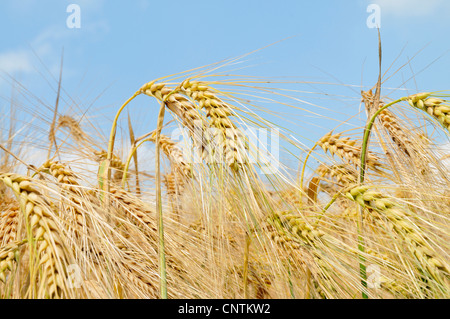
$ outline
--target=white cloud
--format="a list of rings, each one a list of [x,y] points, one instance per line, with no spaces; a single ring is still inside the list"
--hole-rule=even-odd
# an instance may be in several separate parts
[[[433,14],[443,9],[448,10],[450,9],[450,2],[447,0],[369,0],[368,3],[374,3],[379,5],[381,9],[381,14],[388,14],[403,17],[411,17],[428,16]]]
[[[22,50],[18,50],[14,51],[9,51],[4,53],[0,53],[0,70],[10,74],[21,72],[30,73],[33,69],[32,58],[29,52]]]
[[[61,46],[56,44],[77,35],[73,31],[67,28],[62,28],[59,26],[53,25],[44,29],[36,36],[32,39],[30,43],[32,50],[19,48],[6,51],[0,53],[0,72],[5,72],[13,76],[18,73],[27,74],[34,72],[34,65],[36,65],[37,57],[47,63],[50,61],[49,69],[59,71],[59,63],[61,51]],[[85,26],[82,30],[95,37],[109,32],[109,27],[106,21],[101,20]],[[65,75],[68,70],[65,66]]]
[[[3,76],[5,73],[13,77],[19,76],[22,82],[36,75],[41,65],[39,59],[43,62],[46,68],[56,77],[59,73],[60,65],[61,52],[63,45],[66,49],[72,43],[78,43],[85,39],[89,41],[95,42],[109,32],[110,28],[107,20],[102,18],[96,19],[90,18],[82,19],[82,28],[79,30],[68,29],[64,20],[57,24],[50,24],[40,30],[31,37],[25,40],[22,45],[15,47],[10,47],[0,51],[0,91],[9,86],[8,78]],[[41,5],[41,1],[34,0],[12,1],[5,1],[4,10],[9,15],[25,20],[25,16],[32,14],[35,12],[37,6]],[[80,0],[74,1],[67,0],[66,4],[75,3],[80,5],[82,12],[82,17],[86,14],[97,15],[104,9],[107,4],[105,0]],[[66,65],[64,67],[64,76],[65,78],[79,75],[79,70]],[[77,47],[78,52],[82,51],[83,47]],[[60,14],[65,15],[65,10]]]
[[[41,45],[47,43],[47,44],[51,41],[56,41],[61,40],[70,36],[70,29],[66,28],[62,28],[57,26],[49,26],[42,31],[34,38],[32,42],[32,46]]]
[[[60,29],[53,27],[49,27],[38,34],[31,42],[31,46],[34,50],[26,49],[15,49],[3,52],[0,52],[0,70],[11,75],[18,73],[30,73],[34,71],[33,65],[35,65],[35,58],[34,54],[36,54],[39,58],[44,59],[55,55],[56,50],[53,50],[53,43],[70,35],[67,29]],[[55,62],[60,60],[55,58]]]

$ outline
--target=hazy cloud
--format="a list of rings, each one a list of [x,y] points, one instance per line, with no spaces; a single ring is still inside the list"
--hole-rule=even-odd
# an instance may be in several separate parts
[[[17,50],[15,51],[9,51],[4,53],[0,53],[0,70],[10,74],[19,72],[23,72],[27,73],[32,71],[33,69],[32,57],[31,57],[30,53],[24,50]]]
[[[449,10],[450,8],[450,1],[446,0],[371,0],[367,2],[378,4],[381,8],[382,14],[389,14],[402,17],[410,17],[427,16],[442,10],[442,9]]]

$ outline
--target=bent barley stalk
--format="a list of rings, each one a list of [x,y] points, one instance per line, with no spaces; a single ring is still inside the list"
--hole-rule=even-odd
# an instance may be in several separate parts
[[[167,108],[179,118],[184,126],[188,129],[194,141],[200,141],[200,146],[202,153],[202,158],[206,158],[206,148],[204,144],[204,138],[205,122],[202,115],[193,103],[175,89],[170,88],[164,83],[156,83],[156,80],[143,85],[138,92],[157,99],[159,101],[165,101]],[[200,134],[203,136],[196,136]],[[199,128],[201,132],[198,132]]]
[[[194,81],[185,80],[180,84],[179,89],[172,90],[163,83],[150,82],[142,87],[140,92],[153,97],[161,101],[166,101],[167,108],[180,118],[185,127],[187,127],[196,141],[200,141],[200,145],[203,159],[213,156],[214,148],[210,144],[211,138],[204,119],[199,110],[205,108],[206,112],[206,116],[210,118],[209,127],[215,129],[212,134],[215,141],[221,145],[225,154],[225,161],[234,171],[238,171],[240,164],[245,161],[243,149],[242,136],[234,124],[229,118],[232,114],[230,106],[219,99],[205,83]],[[199,103],[199,108],[198,108],[184,96],[181,93]]]
[[[446,101],[444,100],[433,98],[428,98],[433,94],[429,92],[422,93],[419,93],[398,99],[382,106],[374,113],[367,123],[362,142],[362,150],[360,158],[360,183],[364,183],[364,179],[366,164],[366,155],[368,147],[369,139],[373,125],[378,116],[388,108],[402,101],[408,101],[409,105],[426,111],[440,122],[446,130],[450,130],[447,124],[450,120],[449,110],[447,110],[447,105],[440,106],[440,104]]]
[[[416,151],[412,142],[408,137],[405,132],[398,123],[399,121],[397,117],[391,112],[387,110],[383,110],[379,115],[379,119],[381,124],[388,132],[392,140],[402,152],[403,152],[408,156],[412,155],[409,153]],[[367,92],[362,91],[362,99],[366,106],[366,109],[369,110],[373,108],[374,102],[374,97],[371,89]],[[379,100],[379,108],[381,108],[386,104]]]

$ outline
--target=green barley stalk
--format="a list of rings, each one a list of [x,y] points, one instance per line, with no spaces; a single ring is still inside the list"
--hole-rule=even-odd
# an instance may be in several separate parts
[[[162,299],[167,299],[167,283],[166,262],[164,248],[164,240],[163,217],[162,208],[161,185],[160,158],[160,137],[164,119],[166,103],[164,99],[161,103],[160,111],[159,111],[156,134],[156,151],[156,160],[155,158],[156,166],[156,204],[158,215],[159,250],[160,286],[160,293]]]

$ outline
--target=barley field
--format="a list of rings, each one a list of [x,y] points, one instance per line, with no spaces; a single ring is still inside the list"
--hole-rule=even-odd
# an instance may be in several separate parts
[[[367,114],[367,123],[354,130],[343,132],[333,128],[308,150],[280,130],[279,135],[303,155],[296,175],[286,174],[280,166],[273,172],[261,174],[260,169],[267,163],[251,156],[259,150],[253,140],[242,133],[247,126],[270,127],[270,123],[251,109],[255,107],[246,97],[256,95],[275,101],[282,92],[261,86],[253,79],[218,79],[197,70],[146,83],[119,108],[106,141],[96,137],[82,121],[56,112],[49,122],[47,140],[33,142],[48,146],[48,157],[38,167],[20,159],[27,147],[14,142],[15,132],[12,125],[9,135],[2,145],[0,204],[0,294],[2,298],[358,298],[444,298],[449,296],[449,179],[444,161],[450,155],[436,152],[437,146],[425,128],[432,126],[445,140],[450,134],[450,104],[443,92],[421,92],[391,101],[381,100],[377,89],[362,92],[361,98]],[[128,131],[123,140],[116,140],[117,121],[129,103],[142,94],[154,106],[151,110],[158,124],[141,137],[134,136],[132,121],[128,115]],[[154,175],[139,171],[138,155],[144,142],[155,144]],[[182,127],[190,154],[163,132],[172,126]],[[411,118],[403,119],[397,114],[400,107],[407,110]],[[319,166],[313,167],[312,158],[319,160]],[[117,145],[129,145],[127,153]],[[165,121],[168,112],[174,120]],[[426,118],[429,125],[419,126]],[[91,164],[77,165],[83,160]]]
[[[345,111],[349,118],[319,129],[320,137],[311,141],[307,133],[290,130],[288,113],[304,112],[325,120],[334,116],[330,109],[303,100],[305,93],[294,88],[304,82],[249,76],[235,66],[246,59],[246,55],[147,81],[123,98],[123,105],[115,105],[107,121],[88,107],[72,108],[72,113],[58,109],[59,97],[65,94],[61,89],[61,78],[51,79],[57,86],[56,103],[45,109],[31,88],[19,87],[26,102],[19,108],[13,102],[0,122],[0,299],[236,299],[445,299],[450,297],[450,179],[448,175],[450,154],[450,91],[413,92],[400,90],[387,97],[384,80],[398,70],[381,68],[369,87],[361,87]],[[314,92],[317,96],[338,99],[334,93]],[[27,114],[31,121],[18,121],[21,113]],[[287,153],[295,160],[284,162]],[[152,119],[144,126],[142,118]],[[145,106],[137,113],[137,105]]]

